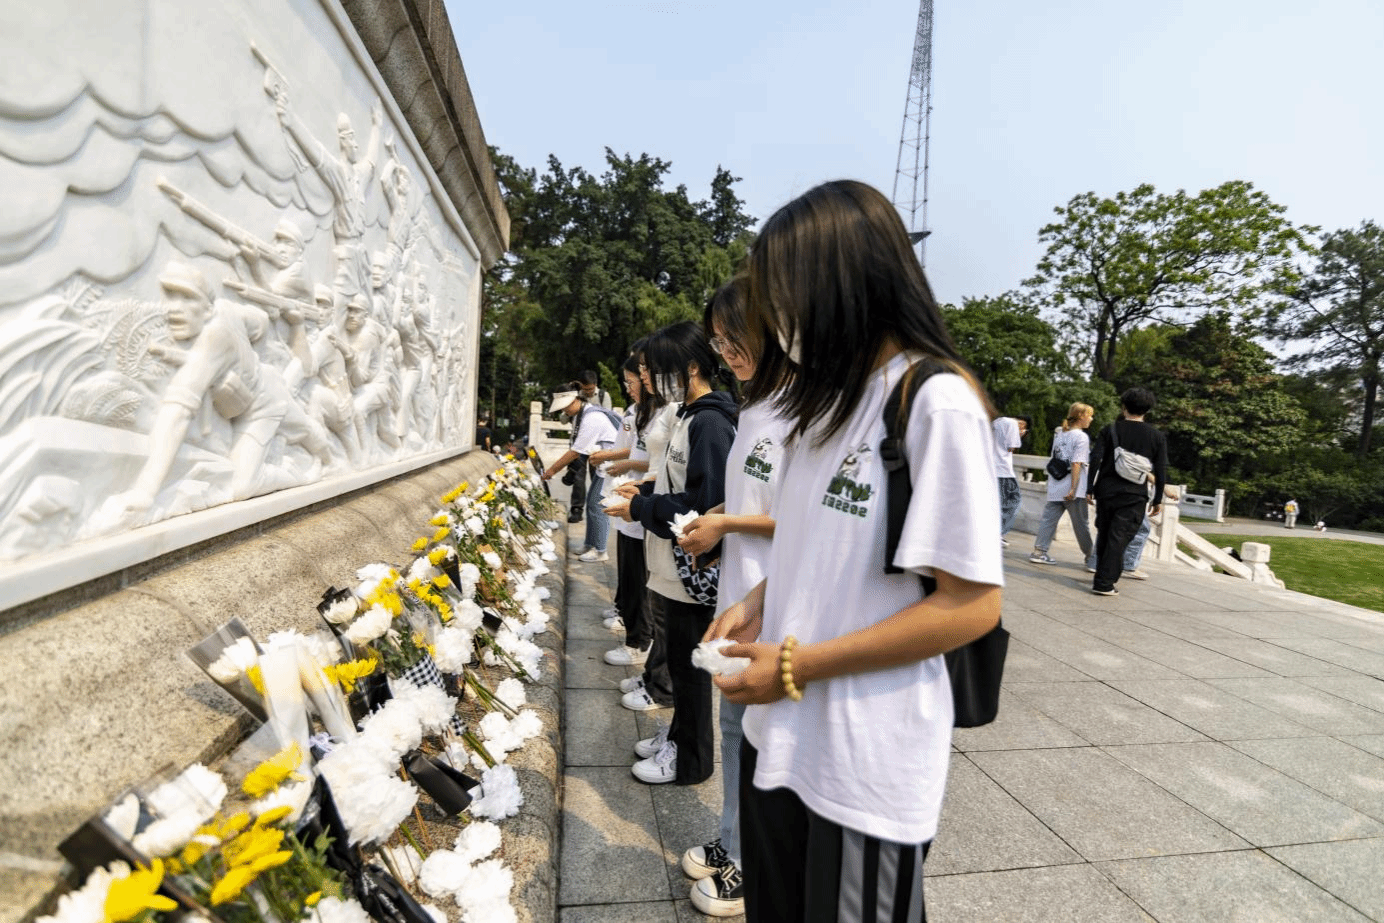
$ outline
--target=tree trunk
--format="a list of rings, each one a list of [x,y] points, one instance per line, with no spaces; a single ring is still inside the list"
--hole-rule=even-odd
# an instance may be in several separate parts
[[[1368,454],[1370,449],[1372,428],[1379,383],[1379,374],[1369,374],[1363,379],[1364,391],[1364,400],[1361,429],[1356,455],[1362,459]]]

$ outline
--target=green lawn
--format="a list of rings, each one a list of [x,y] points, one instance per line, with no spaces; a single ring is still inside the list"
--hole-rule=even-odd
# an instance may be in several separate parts
[[[1255,536],[1209,533],[1202,536],[1219,547],[1231,546],[1238,550],[1244,541],[1266,543],[1272,548],[1269,566],[1289,589],[1378,611],[1384,611],[1384,545],[1313,537],[1293,537]]]

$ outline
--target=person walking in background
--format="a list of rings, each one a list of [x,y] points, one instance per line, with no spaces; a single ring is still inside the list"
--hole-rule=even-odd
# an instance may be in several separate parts
[[[995,447],[994,458],[995,474],[997,478],[1001,513],[1001,545],[1008,548],[1006,535],[1012,527],[1021,504],[1022,494],[1013,466],[1013,453],[1020,445],[1030,426],[1030,419],[1025,416],[1015,417],[997,417],[992,424]]]
[[[778,342],[784,355],[761,355],[756,375],[776,376],[790,361],[795,373],[775,405],[792,425],[765,579],[719,617],[705,638],[732,638],[723,655],[751,658],[743,673],[715,679],[729,700],[746,705],[739,800],[748,923],[923,919],[923,861],[936,833],[948,772],[954,718],[952,692],[942,655],[991,631],[999,621],[1004,566],[994,531],[1000,516],[992,465],[992,408],[953,344],[897,211],[880,192],[860,182],[836,181],[812,189],[771,215],[751,251],[749,326],[762,340]],[[911,402],[902,441],[913,491],[895,554],[888,560],[884,406],[891,391],[924,360],[942,368],[924,381]],[[929,594],[920,576],[936,581]]]
[[[562,412],[573,419],[572,447],[543,473],[543,479],[548,480],[575,461],[579,463],[584,474],[590,454],[613,445],[618,434],[619,421],[611,411],[589,404],[581,397],[579,383],[571,382],[565,390],[555,394],[550,409],[550,413]],[[585,533],[585,546],[578,559],[587,563],[608,561],[607,545],[609,522],[602,509],[602,476],[593,472],[591,486],[586,496],[587,523]]]
[[[1092,475],[1086,498],[1096,504],[1096,570],[1091,592],[1105,596],[1119,595],[1115,585],[1123,572],[1125,551],[1138,531],[1146,514],[1159,515],[1166,482],[1167,453],[1166,440],[1162,433],[1144,421],[1144,416],[1155,406],[1155,396],[1146,388],[1131,388],[1121,396],[1122,416],[1102,430],[1091,453]],[[1139,456],[1131,461],[1116,458],[1120,452]],[[1149,493],[1147,479],[1150,472],[1154,479],[1152,498]],[[1138,478],[1129,477],[1136,467]]]
[[[482,414],[478,416],[475,442],[475,448],[480,448],[486,451],[492,451],[492,431],[489,426],[489,418],[487,414]]]
[[[1123,554],[1122,579],[1147,580],[1148,576],[1139,567],[1145,545],[1154,525],[1161,520],[1162,513],[1156,515],[1146,514],[1140,527]],[[1169,484],[1164,487],[1164,500],[1176,505],[1180,499],[1181,492],[1179,487]],[[1097,554],[1094,545],[1087,559],[1087,570],[1095,574],[1097,567]],[[1154,480],[1151,473],[1147,480],[1151,490]]]
[[[1046,499],[1030,562],[1051,565],[1058,563],[1048,552],[1063,512],[1068,514],[1083,559],[1090,555],[1093,545],[1088,526],[1088,509],[1084,500],[1087,490],[1089,442],[1086,432],[1095,414],[1091,405],[1078,402],[1072,404],[1059,432],[1053,442],[1051,457],[1070,466],[1065,477],[1057,478],[1049,474]]]
[[[1294,498],[1290,498],[1284,505],[1285,528],[1294,530],[1299,512],[1298,502]]]
[[[612,401],[609,392],[599,386],[599,377],[596,371],[590,370],[583,370],[578,379],[581,385],[580,390],[583,397],[588,403],[608,409],[612,409]]]

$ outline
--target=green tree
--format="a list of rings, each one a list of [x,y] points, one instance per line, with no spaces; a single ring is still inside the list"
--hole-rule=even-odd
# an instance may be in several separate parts
[[[1354,377],[1362,392],[1360,433],[1354,450],[1362,459],[1369,453],[1381,375],[1381,359],[1384,355],[1384,229],[1367,220],[1356,229],[1341,230],[1325,235],[1316,256],[1316,264],[1300,283],[1289,288],[1287,298],[1276,308],[1274,328],[1282,339],[1304,342],[1304,348],[1291,361],[1298,368],[1324,367],[1329,371]]]
[[[1274,371],[1271,354],[1252,339],[1250,327],[1244,321],[1237,327],[1228,313],[1221,312],[1202,317],[1186,329],[1173,328],[1164,348],[1131,355],[1119,366],[1117,384],[1122,389],[1138,385],[1152,389],[1158,402],[1150,420],[1167,434],[1170,465],[1204,493],[1256,473],[1266,457],[1299,447],[1307,417],[1286,389],[1283,377]]]
[[[1295,275],[1294,260],[1302,246],[1304,228],[1296,228],[1282,217],[1285,210],[1245,181],[1231,181],[1191,196],[1182,190],[1168,196],[1145,184],[1105,199],[1090,191],[1073,197],[1066,206],[1055,208],[1058,219],[1039,230],[1039,242],[1048,245],[1033,277],[1024,283],[1035,296],[1046,299],[1073,325],[1090,350],[1092,368],[1099,379],[1114,379],[1118,344],[1129,331],[1151,321],[1181,320],[1207,310],[1240,312],[1256,306],[1265,292],[1291,284]]]
[[[735,241],[742,239],[753,227],[756,222],[742,210],[743,203],[734,192],[734,184],[741,181],[742,177],[737,177],[718,165],[711,186],[711,203],[702,203],[700,209],[703,218],[710,227],[713,242],[720,247],[729,247]]]

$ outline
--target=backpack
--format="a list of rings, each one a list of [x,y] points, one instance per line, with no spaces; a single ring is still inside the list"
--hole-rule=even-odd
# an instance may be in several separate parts
[[[886,471],[887,515],[884,573],[889,574],[903,573],[893,563],[912,494],[911,478],[904,449],[906,431],[913,400],[924,382],[934,374],[946,370],[936,363],[924,358],[910,367],[888,397],[884,410],[886,433],[880,444],[880,455]],[[982,637],[944,655],[951,685],[954,705],[954,726],[959,727],[978,727],[993,722],[997,716],[1001,681],[1009,633],[999,624]],[[936,581],[932,577],[920,577],[925,597],[936,590]]]
[[[1117,474],[1128,481],[1146,486],[1148,482],[1148,477],[1153,471],[1153,462],[1145,456],[1121,448],[1118,443],[1117,424],[1113,422],[1109,428],[1111,436],[1111,442],[1114,447],[1114,467]]]

